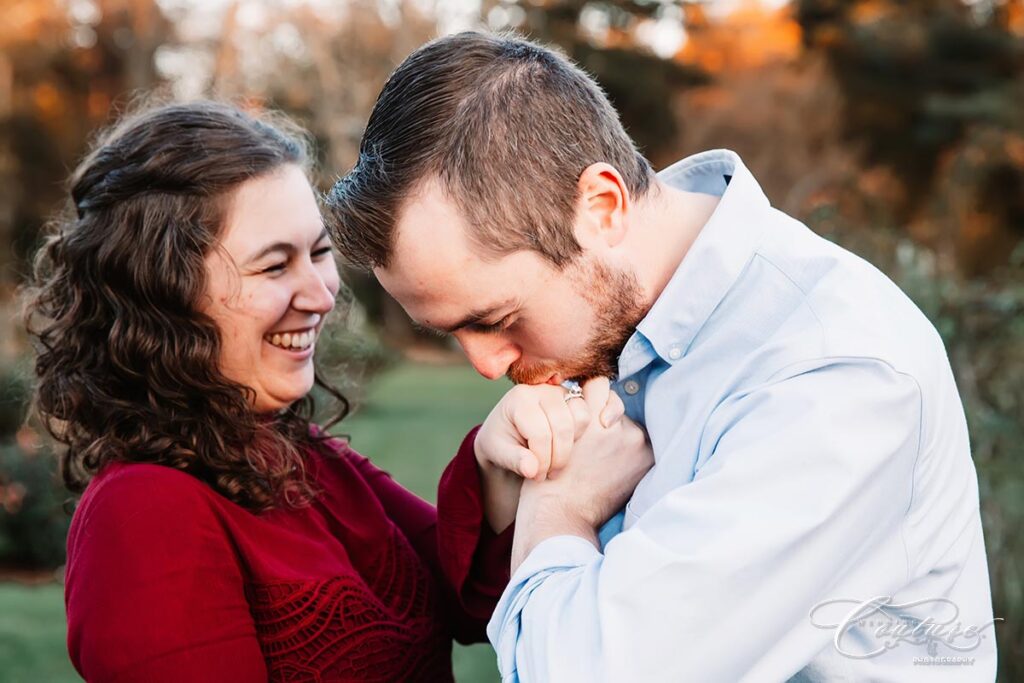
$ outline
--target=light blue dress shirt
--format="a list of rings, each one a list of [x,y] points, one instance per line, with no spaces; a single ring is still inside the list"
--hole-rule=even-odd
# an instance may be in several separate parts
[[[737,154],[720,149],[686,158],[658,174],[661,181],[682,189],[721,196],[718,207],[619,357],[619,379],[614,385],[632,418],[647,428],[657,463],[637,487],[625,510],[601,530],[601,551],[579,536],[557,536],[538,544],[515,573],[488,627],[504,681],[827,681],[994,680],[996,653],[990,590],[979,511],[978,488],[963,409],[942,341],[920,310],[882,272],[773,208]]]

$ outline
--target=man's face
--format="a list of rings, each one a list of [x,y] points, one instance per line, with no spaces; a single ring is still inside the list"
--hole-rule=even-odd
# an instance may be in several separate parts
[[[436,183],[428,183],[405,205],[398,223],[393,257],[388,268],[374,269],[378,280],[419,325],[454,335],[478,373],[493,380],[505,374],[516,383],[558,383],[564,380],[615,375],[619,352],[644,314],[642,290],[634,274],[612,266],[586,251],[561,271],[534,251],[520,251],[504,256],[485,256],[467,239],[465,219]]]

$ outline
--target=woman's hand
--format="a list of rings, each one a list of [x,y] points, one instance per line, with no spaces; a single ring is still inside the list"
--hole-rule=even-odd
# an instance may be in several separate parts
[[[510,390],[493,409],[477,434],[474,446],[476,456],[483,478],[485,515],[495,532],[503,531],[515,518],[523,478],[541,481],[561,470],[568,463],[576,438],[584,433],[594,415],[599,415],[601,425],[612,426],[624,415],[624,407],[618,396],[612,392],[608,378],[595,378],[582,385],[583,397],[566,400],[567,390],[559,386],[545,385],[518,385]]]
[[[597,529],[626,504],[638,483],[654,464],[653,453],[643,430],[628,418],[622,418],[608,428],[594,421],[574,444],[566,466],[544,481],[527,481],[523,483],[517,514],[518,520],[512,554],[512,569],[513,573],[535,546],[547,538],[559,535],[574,535],[582,537],[597,545]]]
[[[543,480],[566,465],[574,443],[589,425],[594,414],[599,414],[603,426],[611,426],[623,416],[624,406],[618,396],[610,390],[609,380],[604,377],[591,379],[582,386],[583,397],[566,400],[568,393],[563,387],[551,385],[517,385],[507,392],[487,417],[476,437],[475,450],[478,462],[483,469],[499,468],[528,479]]]

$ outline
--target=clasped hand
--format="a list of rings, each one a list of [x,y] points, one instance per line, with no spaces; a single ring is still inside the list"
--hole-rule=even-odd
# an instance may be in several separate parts
[[[493,409],[477,434],[474,450],[484,479],[485,510],[491,527],[500,532],[518,517],[516,545],[521,556],[546,536],[570,532],[595,541],[597,528],[623,506],[640,480],[653,464],[653,455],[643,430],[625,415],[622,401],[611,389],[607,378],[594,378],[583,385],[583,398],[566,400],[566,390],[556,385],[518,385],[509,391]]]

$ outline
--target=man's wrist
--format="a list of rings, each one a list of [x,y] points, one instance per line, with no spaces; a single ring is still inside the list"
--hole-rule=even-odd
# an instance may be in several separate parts
[[[596,529],[585,516],[565,505],[557,494],[538,491],[536,487],[543,487],[545,482],[524,486],[517,513],[517,528],[512,551],[512,564],[511,569],[514,573],[535,547],[548,538],[567,535],[583,538],[595,546],[599,547]]]

